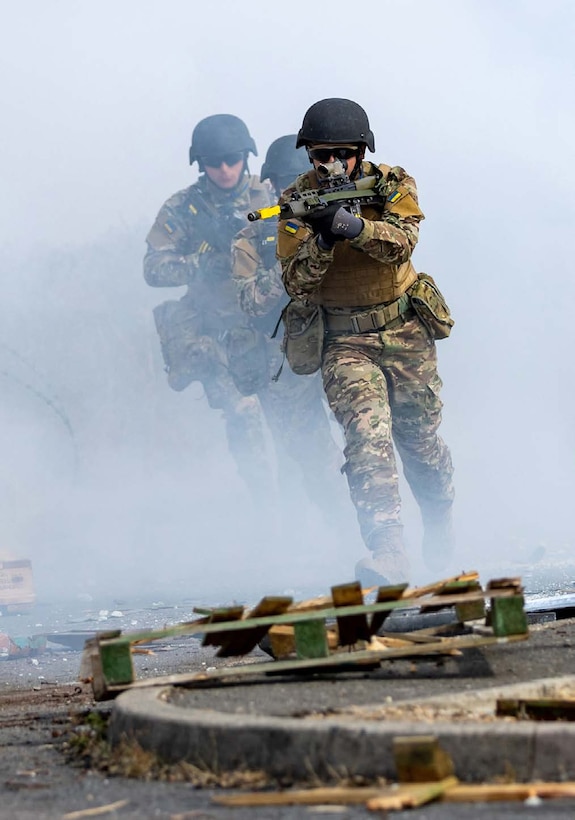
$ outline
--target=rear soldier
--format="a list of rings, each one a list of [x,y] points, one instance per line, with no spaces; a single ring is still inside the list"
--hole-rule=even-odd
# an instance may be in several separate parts
[[[187,293],[179,300],[172,300],[158,305],[154,312],[170,386],[175,390],[182,390],[195,380],[201,382],[210,407],[223,411],[229,449],[255,501],[269,503],[270,490],[274,485],[274,474],[267,450],[264,423],[257,395],[240,393],[230,372],[230,334],[247,325],[245,314],[240,310],[231,276],[231,244],[234,236],[247,222],[246,213],[271,204],[270,185],[249,174],[248,157],[250,153],[257,155],[256,145],[243,120],[228,114],[218,114],[203,119],[195,127],[189,152],[189,164],[198,163],[200,176],[197,182],[173,195],[162,207],[147,237],[147,250],[144,261],[144,278],[153,287],[187,287]]]

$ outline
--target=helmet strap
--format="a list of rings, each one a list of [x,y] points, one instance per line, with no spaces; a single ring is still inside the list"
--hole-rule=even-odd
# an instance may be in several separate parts
[[[365,154],[366,146],[365,144],[360,144],[357,156],[357,159],[355,167],[350,177],[351,180],[354,180],[362,175],[362,163],[364,159]]]

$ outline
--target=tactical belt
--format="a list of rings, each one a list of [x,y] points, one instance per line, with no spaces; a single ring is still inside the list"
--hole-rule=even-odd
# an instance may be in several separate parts
[[[363,333],[378,330],[391,329],[402,324],[407,319],[415,313],[411,305],[409,295],[405,293],[395,301],[369,310],[345,314],[338,314],[330,313],[324,308],[326,328],[329,333]]]

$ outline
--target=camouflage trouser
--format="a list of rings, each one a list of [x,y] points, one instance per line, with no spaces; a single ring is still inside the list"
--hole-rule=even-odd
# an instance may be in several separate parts
[[[329,515],[334,516],[336,506],[343,485],[345,495],[345,483],[342,479],[340,469],[343,459],[341,450],[332,437],[327,410],[323,402],[323,390],[319,373],[308,376],[297,376],[285,364],[277,381],[270,379],[268,387],[258,393],[265,417],[272,436],[278,457],[279,484],[283,488],[289,488],[290,461],[300,468],[298,477],[292,475],[293,483],[303,484],[308,497]],[[268,355],[272,375],[278,372],[282,359],[278,344],[275,351],[270,344]]]
[[[355,335],[338,335],[327,340],[322,367],[324,387],[330,405],[345,434],[345,470],[364,541],[369,544],[369,535],[385,522],[399,520],[401,502],[398,487],[398,472],[393,447],[394,443],[401,458],[406,479],[421,509],[453,500],[452,465],[449,450],[437,433],[441,418],[442,403],[439,394],[442,383],[437,371],[435,344],[417,318],[411,318],[398,328]]]
[[[274,476],[266,446],[265,428],[260,404],[256,396],[243,396],[236,388],[225,364],[220,361],[213,361],[209,371],[201,380],[210,408],[223,410],[229,451],[235,460],[240,475],[248,487],[255,501],[259,504],[270,504],[273,496]]]

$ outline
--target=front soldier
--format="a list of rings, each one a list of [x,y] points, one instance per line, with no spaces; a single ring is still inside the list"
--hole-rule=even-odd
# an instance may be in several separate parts
[[[320,307],[326,330],[321,366],[326,397],[345,434],[345,469],[363,540],[371,555],[357,562],[356,576],[364,586],[400,583],[408,579],[409,565],[403,541],[395,445],[403,463],[404,474],[421,510],[424,526],[423,555],[429,567],[437,570],[447,563],[453,548],[451,516],[453,498],[452,465],[449,450],[437,433],[441,418],[440,381],[436,365],[435,339],[447,335],[453,322],[433,279],[415,271],[411,261],[423,215],[419,207],[415,182],[401,167],[377,166],[364,159],[365,150],[375,151],[374,137],[364,108],[349,99],[334,98],[318,101],[306,112],[296,145],[305,146],[314,169],[299,177],[292,188],[284,192],[281,203],[288,202],[294,192],[319,189],[325,184],[326,170],[339,160],[352,182],[375,176],[374,192],[380,196],[379,203],[364,205],[355,213],[333,201],[301,218],[279,221],[278,248],[286,291],[303,306]]]
[[[247,162],[249,153],[257,155],[256,146],[243,120],[228,114],[218,114],[203,119],[195,127],[189,152],[189,164],[197,162],[201,173],[197,182],[173,195],[162,207],[147,238],[147,250],[144,260],[144,278],[153,287],[187,286],[187,293],[179,300],[172,300],[157,306],[154,312],[170,386],[181,391],[194,381],[201,381],[210,407],[223,410],[229,449],[256,502],[267,501],[275,479],[266,449],[263,420],[257,396],[242,395],[235,386],[229,370],[227,337],[231,330],[247,324],[238,304],[231,274],[231,244],[234,236],[247,222],[246,213],[271,203],[270,187],[249,174]]]
[[[265,354],[259,357],[250,356],[251,351],[244,357],[248,389],[256,389],[275,444],[279,466],[279,477],[284,489],[289,489],[288,477],[294,485],[300,486],[302,477],[308,497],[322,508],[326,519],[334,528],[342,525],[340,513],[345,504],[345,484],[341,476],[342,455],[331,434],[329,421],[324,406],[320,374],[297,376],[288,368],[282,368],[283,355],[279,336],[273,334],[288,299],[281,279],[281,268],[276,257],[277,220],[252,221],[235,239],[233,245],[233,275],[241,308],[245,312]],[[310,165],[306,152],[296,148],[296,134],[281,136],[270,144],[261,170],[260,181],[270,180],[277,198]],[[300,465],[302,476],[295,475],[290,462]]]

